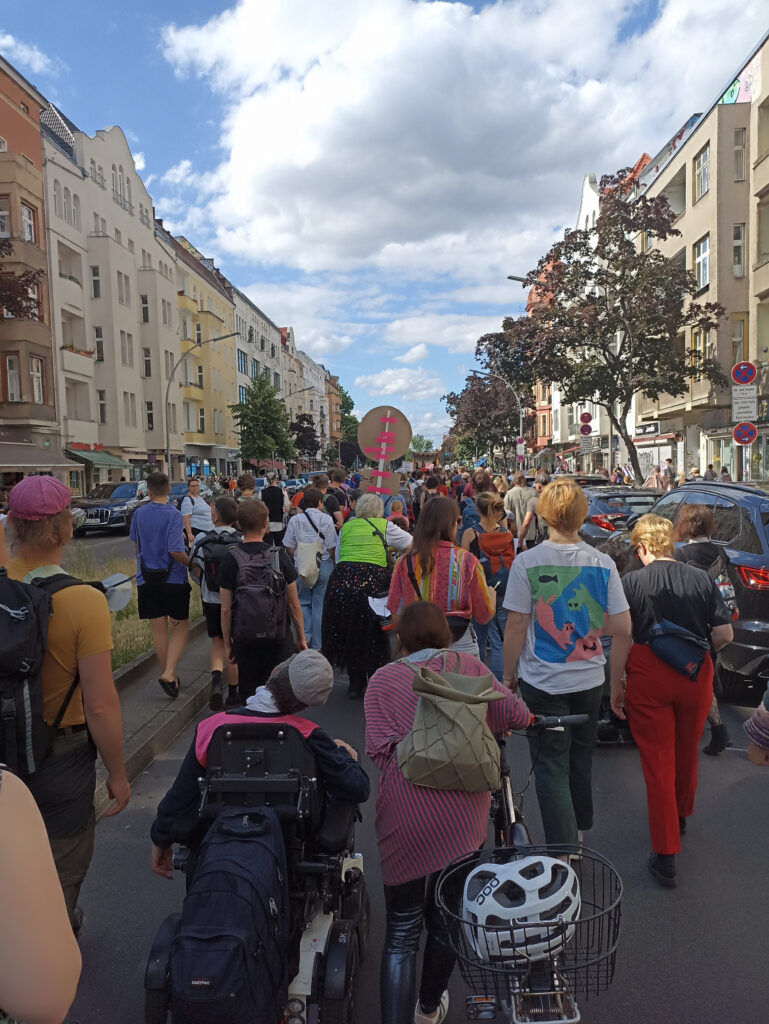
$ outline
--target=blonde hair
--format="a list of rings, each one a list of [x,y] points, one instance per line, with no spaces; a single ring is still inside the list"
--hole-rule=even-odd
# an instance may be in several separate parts
[[[669,520],[654,514],[647,514],[640,517],[633,529],[631,536],[631,546],[643,545],[648,552],[656,557],[672,556],[674,552],[673,525]]]
[[[404,504],[402,500],[398,499],[393,499],[390,504],[390,514],[393,515],[401,514],[404,508]]]
[[[537,504],[537,515],[545,521],[549,527],[561,532],[576,532],[586,519],[588,510],[588,502],[581,487],[572,479],[558,479],[546,485],[541,492]]]
[[[36,549],[41,551],[54,550],[68,541],[71,536],[72,514],[70,508],[66,508],[59,513],[39,520],[15,519],[11,513],[9,517],[12,528],[12,550],[22,546]]]
[[[505,478],[501,476],[496,476],[493,481],[494,484],[497,489],[498,493],[504,495],[509,488],[508,484]]]

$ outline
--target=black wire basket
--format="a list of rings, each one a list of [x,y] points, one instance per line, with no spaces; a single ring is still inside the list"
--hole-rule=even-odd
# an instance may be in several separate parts
[[[445,922],[461,973],[470,991],[505,1002],[517,991],[562,986],[575,997],[587,998],[605,991],[613,979],[620,931],[622,882],[612,865],[600,855],[582,846],[540,846],[476,851],[455,861],[440,873],[436,889],[436,902]],[[573,918],[555,916],[553,920],[532,925],[507,917],[502,924],[477,924],[463,916],[465,884],[469,875],[482,863],[506,864],[533,855],[567,858],[578,879],[581,903],[578,914]]]

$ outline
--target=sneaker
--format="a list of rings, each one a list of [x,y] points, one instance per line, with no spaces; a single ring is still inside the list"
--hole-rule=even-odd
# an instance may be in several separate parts
[[[674,855],[669,855],[652,853],[648,860],[648,867],[651,874],[660,885],[667,887],[676,887],[678,882]]]
[[[446,1020],[449,1007],[449,992],[444,990],[438,1007],[434,1012],[429,1014],[422,1011],[419,1001],[417,1003],[414,1016],[414,1024],[441,1024]]]
[[[172,699],[178,698],[180,690],[180,685],[181,681],[178,675],[174,681],[170,681],[166,680],[162,677],[158,678],[158,683],[166,694]]]
[[[242,706],[242,701],[239,699],[238,686],[228,686],[228,692],[225,704],[225,706],[229,708]]]
[[[223,690],[222,671],[213,670],[211,678],[211,693],[209,701],[209,709],[213,711],[221,711],[224,705]]]

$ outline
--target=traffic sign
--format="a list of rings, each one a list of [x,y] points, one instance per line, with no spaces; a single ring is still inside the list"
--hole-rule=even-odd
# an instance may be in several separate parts
[[[741,422],[736,424],[733,430],[733,437],[736,443],[743,445],[750,445],[757,439],[757,428],[752,422]]]
[[[525,461],[525,455],[521,454],[517,455],[517,462],[520,463],[524,463]]]
[[[732,385],[732,420],[737,422],[744,421],[752,422],[758,415],[758,384],[751,385]]]
[[[525,445],[525,438],[521,436],[519,436],[516,440],[517,445]]]
[[[731,376],[736,385],[750,385],[755,381],[757,374],[757,367],[752,362],[746,361],[742,361],[732,366]]]
[[[590,424],[593,418],[591,413],[587,412],[580,413],[580,422],[583,424]]]
[[[583,423],[580,427],[580,434],[584,436],[589,436],[592,432],[592,428],[589,423]]]
[[[592,452],[593,448],[593,438],[589,435],[583,435],[580,439],[580,453],[583,454]]]
[[[516,454],[520,456],[525,455],[526,451],[526,447],[525,442],[519,442],[516,447]]]

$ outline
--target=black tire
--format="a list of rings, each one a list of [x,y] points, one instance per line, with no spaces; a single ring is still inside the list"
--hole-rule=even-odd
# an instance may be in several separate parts
[[[360,950],[357,930],[352,930],[347,962],[347,975],[345,993],[341,999],[322,999],[320,1007],[320,1024],[354,1024],[355,1018],[355,1006],[357,991],[358,972],[360,961]]]
[[[357,932],[359,945],[359,958],[361,963],[365,961],[369,947],[370,920],[371,916],[370,895],[364,878],[362,882],[363,888],[360,916],[357,928]]]
[[[719,664],[718,670],[721,687],[721,695],[720,700],[738,706],[755,707],[760,703],[766,688],[764,683],[754,677],[750,678],[729,670]]]
[[[156,990],[145,989],[145,1013],[144,1018],[145,1024],[166,1024],[170,1007],[170,994],[166,989]]]

